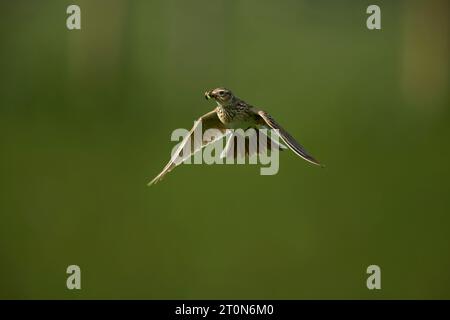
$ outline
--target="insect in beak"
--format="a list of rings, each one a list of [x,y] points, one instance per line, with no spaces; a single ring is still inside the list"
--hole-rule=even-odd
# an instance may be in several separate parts
[[[204,95],[205,95],[205,99],[208,100],[212,98],[213,96],[211,93],[211,92],[206,91]]]

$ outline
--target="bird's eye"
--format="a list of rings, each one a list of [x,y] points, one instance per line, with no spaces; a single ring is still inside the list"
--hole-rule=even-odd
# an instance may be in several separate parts
[[[220,91],[219,94],[220,96],[224,96],[225,92],[224,91]]]

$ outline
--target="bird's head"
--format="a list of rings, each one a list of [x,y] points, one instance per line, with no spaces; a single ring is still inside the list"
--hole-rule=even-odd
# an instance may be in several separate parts
[[[218,88],[208,91],[205,92],[205,97],[207,100],[212,98],[216,100],[220,105],[227,105],[232,101],[234,97],[231,91],[225,88],[220,87],[222,88]]]

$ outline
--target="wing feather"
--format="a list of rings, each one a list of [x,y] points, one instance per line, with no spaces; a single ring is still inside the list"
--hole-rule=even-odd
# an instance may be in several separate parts
[[[192,128],[179,145],[178,149],[173,154],[165,167],[153,180],[147,184],[150,185],[157,183],[169,172],[174,168],[199,151],[205,146],[222,138],[226,134],[226,129],[218,117],[216,111],[214,110],[196,120]],[[214,136],[209,140],[204,140],[204,132],[209,129],[218,129],[222,134]],[[202,126],[202,134],[200,143],[195,138],[195,134],[201,122]],[[186,154],[184,154],[185,147],[188,142],[190,142],[191,146]]]
[[[316,165],[322,166],[319,161],[318,161],[313,157],[284,129],[267,113],[261,110],[254,110],[260,117],[262,123],[268,126],[273,129],[277,130],[280,137],[293,152],[305,160]]]

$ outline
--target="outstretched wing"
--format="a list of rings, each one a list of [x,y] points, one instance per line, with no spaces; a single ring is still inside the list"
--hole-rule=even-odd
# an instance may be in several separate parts
[[[148,185],[154,184],[161,180],[167,173],[207,145],[216,141],[224,136],[226,132],[226,129],[218,117],[215,110],[214,110],[204,115],[194,122],[194,125],[188,134],[184,138],[172,156],[170,160],[164,168]],[[204,132],[209,129],[217,129],[220,133],[209,137],[204,137]],[[202,136],[196,139],[196,133],[201,133]],[[199,130],[201,125],[201,132]],[[187,145],[189,142],[191,145]]]
[[[278,130],[279,135],[281,138],[293,152],[299,156],[307,161],[312,163],[316,165],[322,166],[315,158],[308,154],[308,153],[294,138],[275,121],[269,114],[264,111],[255,109],[254,112],[259,115],[261,124],[266,125],[271,128]]]

